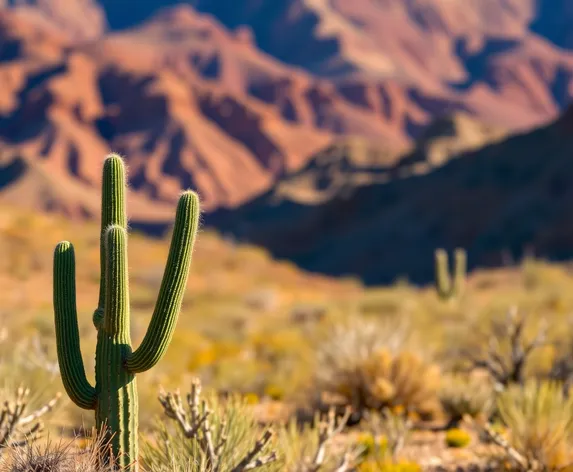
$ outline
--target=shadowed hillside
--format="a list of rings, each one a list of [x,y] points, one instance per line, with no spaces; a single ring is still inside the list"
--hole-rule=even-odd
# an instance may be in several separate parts
[[[355,274],[370,283],[389,282],[403,275],[418,282],[429,282],[433,273],[433,250],[437,247],[453,248],[460,245],[468,250],[470,266],[500,264],[504,253],[508,251],[519,258],[527,248],[540,256],[561,259],[573,257],[573,225],[569,225],[573,198],[573,168],[570,163],[573,152],[573,108],[555,122],[532,132],[512,136],[479,149],[452,156],[445,164],[434,168],[427,164],[427,143],[423,143],[386,173],[388,182],[362,185],[317,204],[299,201],[287,194],[268,193],[233,212],[220,211],[208,216],[208,222],[238,238],[269,248],[277,257],[292,259],[306,269],[334,274]]]

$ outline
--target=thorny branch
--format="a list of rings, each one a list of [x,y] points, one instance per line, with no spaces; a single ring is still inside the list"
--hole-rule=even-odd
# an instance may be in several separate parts
[[[523,384],[525,377],[525,369],[528,358],[534,350],[544,345],[546,341],[547,329],[547,324],[543,323],[534,338],[530,341],[524,340],[524,331],[526,324],[526,317],[518,315],[517,308],[512,307],[503,321],[492,321],[490,337],[488,341],[488,350],[484,353],[477,353],[467,349],[461,352],[471,362],[471,369],[483,368],[489,373],[498,385],[504,388],[511,383]],[[503,348],[509,347],[509,353]]]
[[[10,447],[22,447],[37,439],[43,429],[43,425],[40,418],[53,409],[61,395],[59,393],[50,401],[36,410],[25,416],[28,405],[30,390],[21,387],[17,389],[14,401],[6,401],[0,411],[0,455],[3,449]],[[22,427],[27,427],[23,432]]]
[[[175,420],[187,438],[196,440],[200,448],[206,457],[211,471],[216,472],[221,471],[221,454],[227,438],[223,433],[217,443],[214,442],[213,435],[214,429],[209,420],[212,413],[205,400],[200,400],[201,384],[196,379],[192,384],[191,391],[187,396],[187,408],[185,408],[179,392],[173,393],[160,392],[159,400],[167,417]],[[271,430],[267,430],[256,442],[252,447],[230,472],[242,472],[256,469],[276,460],[277,456],[274,452],[266,456],[258,457],[274,435]],[[217,425],[224,430],[224,421]]]
[[[495,431],[489,423],[482,424],[478,425],[473,418],[468,415],[466,415],[463,420],[472,425],[480,432],[484,433],[491,442],[504,450],[508,458],[516,464],[520,471],[527,472],[541,472],[543,469],[541,465],[538,461],[529,458],[525,456],[512,447],[508,440]]]
[[[327,456],[327,449],[334,437],[341,433],[351,415],[351,409],[347,408],[343,417],[336,421],[335,408],[330,408],[329,412],[318,425],[319,432],[318,441],[318,446],[311,463],[306,470],[306,472],[318,472],[324,463]],[[353,459],[351,452],[345,454],[335,470],[335,472],[345,472],[351,470]]]

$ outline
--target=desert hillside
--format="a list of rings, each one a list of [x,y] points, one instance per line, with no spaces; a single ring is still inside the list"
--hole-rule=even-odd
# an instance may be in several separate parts
[[[535,11],[532,1],[474,1],[461,5],[430,1],[405,2],[360,0],[350,10],[345,2],[295,0],[231,3],[220,0],[196,0],[186,3],[150,1],[134,11],[126,1],[69,0],[64,9],[57,0],[4,1],[0,10],[0,141],[4,150],[40,159],[52,173],[69,176],[93,187],[96,178],[95,165],[109,148],[127,155],[132,187],[147,199],[172,203],[180,188],[192,186],[201,192],[207,210],[236,206],[269,189],[280,175],[301,169],[311,156],[331,145],[336,137],[361,137],[395,153],[404,151],[437,116],[461,111],[494,126],[515,130],[539,125],[555,117],[570,99],[573,56],[567,36],[558,29],[572,17],[565,2]]]
[[[351,415],[336,414],[340,428],[330,433],[323,472],[334,471],[343,454],[352,452],[353,465],[344,472],[387,472],[397,465],[413,472],[478,470],[491,462],[499,466],[521,457],[484,438],[480,428],[495,428],[512,438],[510,446],[521,454],[529,451],[520,442],[548,428],[557,430],[562,421],[570,421],[572,411],[562,406],[561,390],[544,382],[537,390],[534,380],[570,381],[570,316],[573,305],[571,270],[529,259],[522,266],[498,271],[479,271],[464,279],[464,289],[448,301],[438,297],[434,286],[421,289],[402,282],[390,287],[364,288],[353,280],[336,280],[301,272],[290,264],[273,261],[263,250],[225,240],[204,229],[198,235],[182,309],[171,344],[164,358],[147,373],[138,374],[139,436],[143,446],[150,440],[153,448],[142,447],[140,460],[153,472],[161,472],[174,465],[161,454],[173,444],[180,448],[177,471],[202,452],[189,447],[195,439],[177,434],[178,427],[156,398],[163,387],[169,392],[188,392],[192,379],[200,378],[205,389],[203,398],[213,410],[213,427],[229,433],[230,442],[244,449],[252,446],[263,430],[270,427],[277,435],[271,446],[277,453],[275,472],[300,472],[317,450],[322,427],[311,425],[312,417],[347,406]],[[93,381],[97,334],[91,318],[97,301],[99,278],[99,225],[39,214],[1,205],[0,214],[0,296],[2,303],[0,334],[0,370],[3,380],[2,399],[12,400],[19,384],[31,388],[29,414],[44,405],[40,420],[46,434],[40,437],[28,436],[22,442],[2,449],[0,471],[38,470],[30,465],[56,460],[78,466],[93,442],[89,437],[95,414],[75,406],[65,393],[57,359],[52,294],[53,245],[64,238],[72,241],[76,249],[76,286],[81,351],[89,381]],[[130,230],[129,241],[129,284],[133,345],[141,342],[156,302],[168,248],[166,240],[156,241]],[[551,453],[557,447],[569,451],[569,437],[541,441],[539,450]],[[530,413],[520,399],[544,403],[539,415],[523,423]],[[474,368],[490,359],[501,359],[503,370]],[[525,385],[502,379],[517,365]],[[391,453],[382,447],[386,437],[401,443]],[[27,431],[19,423],[9,436],[19,438]],[[225,449],[222,457],[237,461],[235,453]],[[567,458],[555,453],[561,465]],[[512,417],[503,408],[512,406]],[[498,391],[501,380],[506,391]]]
[[[242,240],[267,247],[278,257],[291,259],[306,269],[340,275],[354,274],[371,283],[387,283],[403,276],[417,282],[429,282],[433,276],[433,252],[436,247],[465,247],[468,251],[470,266],[497,266],[507,259],[519,260],[527,254],[562,260],[573,257],[573,236],[569,215],[573,204],[571,158],[573,151],[573,116],[571,109],[550,125],[526,133],[507,136],[500,130],[489,135],[490,145],[472,147],[472,132],[480,126],[459,116],[449,122],[458,125],[458,138],[448,137],[453,126],[434,126],[433,130],[442,132],[424,137],[412,151],[386,167],[348,171],[348,167],[332,164],[348,161],[348,152],[355,155],[358,151],[348,148],[323,166],[318,166],[320,156],[301,172],[288,176],[273,190],[232,211],[221,210],[208,215],[206,221]]]
[[[572,95],[573,51],[565,26],[573,23],[568,3],[521,1],[470,1],[463,5],[431,1],[357,1],[351,9],[343,1],[289,0],[233,3],[220,0],[196,0],[186,3],[150,1],[135,13],[125,1],[76,0],[65,10],[57,0],[5,1],[0,11],[0,162],[2,172],[0,198],[7,202],[78,217],[97,217],[98,164],[111,149],[125,155],[128,162],[134,226],[157,234],[169,224],[168,208],[184,187],[199,191],[209,224],[246,241],[262,245],[308,269],[335,274],[354,274],[372,282],[387,282],[404,274],[422,282],[431,275],[431,249],[436,245],[464,245],[470,250],[470,265],[495,264],[503,251],[520,253],[527,244],[544,256],[562,258],[570,252],[564,236],[569,233],[551,199],[565,205],[567,192],[555,196],[543,173],[530,171],[510,193],[499,175],[511,175],[523,166],[548,169],[568,154],[568,130],[554,123]],[[338,250],[353,241],[356,250]]]
[[[0,0],[0,472],[510,472],[573,472],[573,166],[573,0]]]

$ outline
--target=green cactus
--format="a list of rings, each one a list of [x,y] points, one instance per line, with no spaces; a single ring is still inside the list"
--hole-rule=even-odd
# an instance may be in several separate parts
[[[454,272],[453,281],[450,275],[449,262],[447,252],[443,249],[436,250],[435,255],[435,285],[439,297],[445,300],[450,300],[460,295],[464,287],[466,278],[467,266],[467,255],[465,249],[457,248],[454,252]]]
[[[74,248],[70,242],[60,242],[55,249],[54,262],[54,304],[58,360],[65,389],[75,404],[84,409],[95,410],[96,427],[105,429],[110,447],[102,451],[101,458],[119,468],[134,471],[138,470],[138,403],[135,374],[146,371],[155,365],[165,353],[173,335],[186,285],[194,242],[199,222],[199,201],[195,192],[187,191],[182,194],[178,204],[170,250],[156,306],[146,334],[139,348],[132,352],[130,336],[130,316],[127,259],[127,224],[125,199],[126,185],[124,162],[117,154],[110,154],[105,161],[103,171],[101,226],[101,272],[99,302],[93,316],[93,322],[98,332],[96,352],[95,387],[87,380],[81,355],[76,303]]]

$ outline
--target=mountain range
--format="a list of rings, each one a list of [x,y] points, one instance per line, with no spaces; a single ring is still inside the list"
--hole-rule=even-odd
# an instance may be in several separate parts
[[[147,228],[162,228],[182,187],[198,189],[204,202],[206,222],[241,239],[267,246],[276,256],[289,258],[305,268],[335,274],[355,274],[372,283],[387,282],[402,274],[423,281],[431,275],[431,249],[437,245],[468,247],[471,265],[496,264],[501,250],[518,250],[530,243],[543,255],[568,258],[572,253],[564,218],[568,192],[560,189],[569,176],[565,163],[571,146],[568,105],[573,95],[573,4],[565,0],[243,0],[139,1],[134,9],[132,0],[0,0],[0,199],[76,217],[97,217],[100,159],[112,149],[126,156],[132,193],[132,222]]]
[[[550,124],[526,133],[496,137],[490,143],[476,149],[470,145],[436,164],[431,160],[436,150],[444,150],[443,136],[424,142],[388,168],[371,169],[350,165],[347,155],[325,161],[319,156],[308,163],[305,169],[292,175],[274,189],[235,210],[219,209],[206,217],[209,223],[241,240],[268,247],[276,257],[292,260],[309,270],[337,275],[358,275],[368,284],[391,283],[401,276],[422,284],[433,279],[433,251],[440,246],[450,250],[461,246],[467,250],[469,267],[494,267],[532,255],[558,260],[573,259],[573,106],[560,117]],[[468,126],[458,119],[443,120],[444,124]],[[347,178],[361,174],[361,180]],[[313,196],[314,203],[309,203],[309,194]],[[301,192],[300,187],[313,190]]]

